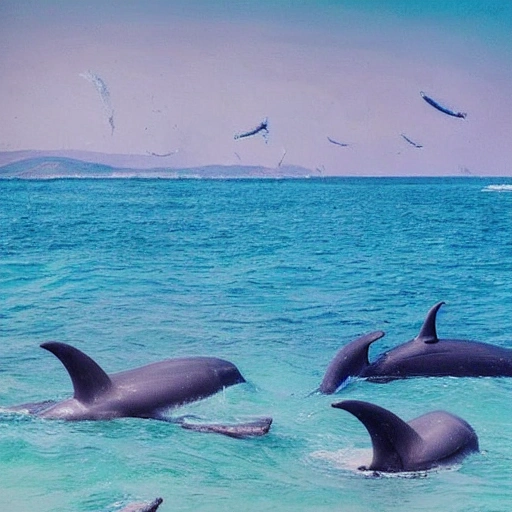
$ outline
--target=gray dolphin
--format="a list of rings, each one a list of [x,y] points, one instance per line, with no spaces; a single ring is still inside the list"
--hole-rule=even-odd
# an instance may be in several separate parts
[[[367,358],[370,345],[385,334],[381,330],[366,335],[348,344],[339,351],[329,366],[319,389],[321,393],[332,394],[351,377],[362,377],[374,382],[386,382],[397,379],[422,376],[489,377],[512,376],[512,349],[492,345],[474,341],[438,338],[436,330],[436,314],[444,302],[440,302],[431,308],[417,337],[382,354],[371,364]]]
[[[125,417],[133,417],[163,419],[162,411],[210,396],[227,387],[246,381],[233,363],[221,359],[210,357],[194,357],[170,359],[154,363],[138,368],[109,375],[91,358],[79,350],[67,344],[55,342],[47,342],[40,346],[52,353],[63,363],[69,374],[74,388],[74,398],[55,403],[48,402],[49,407],[44,407],[45,402],[28,404],[11,408],[11,410],[27,410],[42,418],[72,420],[101,420]]]
[[[370,435],[373,448],[373,460],[369,466],[362,466],[358,469],[386,472],[406,472],[427,470],[435,467],[454,464],[459,462],[468,454],[479,450],[477,435],[471,426],[463,419],[445,411],[436,411],[425,414],[407,423],[391,412],[379,406],[363,401],[350,400],[332,404],[333,407],[348,411],[361,421]]]
[[[246,132],[235,134],[234,139],[239,139],[249,137],[257,134],[264,131],[263,136],[265,140],[269,133],[268,124],[268,118],[265,118],[258,126],[253,129]]]
[[[130,504],[123,508],[120,512],[156,512],[160,505],[163,501],[163,499],[159,497],[151,502],[147,503],[134,503]]]

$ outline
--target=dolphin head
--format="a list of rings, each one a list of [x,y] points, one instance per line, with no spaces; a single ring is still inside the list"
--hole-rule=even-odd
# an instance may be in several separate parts
[[[339,350],[329,365],[319,388],[319,391],[324,394],[332,394],[344,384],[345,384],[350,377],[356,377],[362,374],[369,365],[368,356],[369,347],[375,341],[384,336],[384,331],[374,331],[351,342]]]
[[[220,359],[216,359],[213,369],[223,387],[226,387],[241,383],[245,383],[246,381],[236,366],[231,362]]]

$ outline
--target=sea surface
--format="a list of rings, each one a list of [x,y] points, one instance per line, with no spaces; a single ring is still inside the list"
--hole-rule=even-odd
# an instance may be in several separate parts
[[[420,378],[381,384],[355,381],[331,397],[313,393],[336,350],[359,335],[381,328],[387,335],[372,346],[370,358],[417,335],[428,309],[439,301],[446,301],[438,316],[439,337],[472,339],[512,348],[512,178],[460,178],[202,179],[64,179],[0,180],[0,298],[0,510],[33,511],[114,512],[131,502],[163,497],[162,511],[433,511],[495,512],[512,510],[512,378]],[[243,421],[270,415],[275,420],[268,436],[244,440],[188,431],[170,423],[139,419],[87,422],[44,420],[5,410],[10,404],[70,397],[73,388],[64,366],[38,344],[50,340],[65,342],[85,351],[109,373],[172,357],[188,355],[213,355],[234,361],[248,382],[168,413],[171,417],[190,414],[212,421]],[[478,433],[481,451],[454,467],[413,474],[375,477],[356,469],[371,460],[371,441],[363,425],[348,413],[330,406],[343,399],[365,400],[386,407],[406,420],[440,408],[464,417]]]

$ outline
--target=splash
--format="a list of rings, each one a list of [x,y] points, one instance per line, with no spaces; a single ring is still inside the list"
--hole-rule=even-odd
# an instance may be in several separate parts
[[[106,84],[103,79],[96,74],[89,71],[84,73],[80,73],[80,76],[85,79],[92,83],[98,92],[100,96],[105,113],[108,117],[108,121],[111,127],[111,135],[113,135],[115,127],[114,120],[114,111],[111,102],[110,92]]]
[[[335,451],[320,450],[310,453],[310,458],[326,461],[336,468],[342,470],[349,471],[367,478],[391,478],[410,479],[425,478],[432,473],[437,473],[441,471],[456,471],[460,469],[460,464],[442,468],[436,467],[426,471],[415,471],[392,473],[368,470],[361,470],[361,466],[360,462],[363,460],[371,460],[372,456],[372,449],[350,448],[345,448]]]
[[[495,185],[489,185],[482,189],[482,191],[489,192],[512,192],[512,184],[497,184]]]
[[[337,468],[358,473],[362,460],[371,460],[372,456],[372,449],[348,448],[343,448],[335,451],[319,450],[310,453],[311,458],[323,460],[328,462]]]

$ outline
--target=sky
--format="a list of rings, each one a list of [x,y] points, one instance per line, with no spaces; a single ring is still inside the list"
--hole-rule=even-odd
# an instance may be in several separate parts
[[[108,2],[96,0],[0,0],[0,152],[24,150],[76,150],[115,154],[154,155],[155,166],[256,165],[266,166],[299,165],[324,175],[512,175],[512,38],[512,0],[407,1],[403,0],[330,0],[297,2],[292,0],[112,0]],[[468,113],[465,119],[448,116],[428,105],[420,95],[421,90],[452,110]],[[235,139],[236,135],[256,128],[264,119],[268,119],[268,138],[261,134]],[[414,147],[401,134],[422,147]]]

